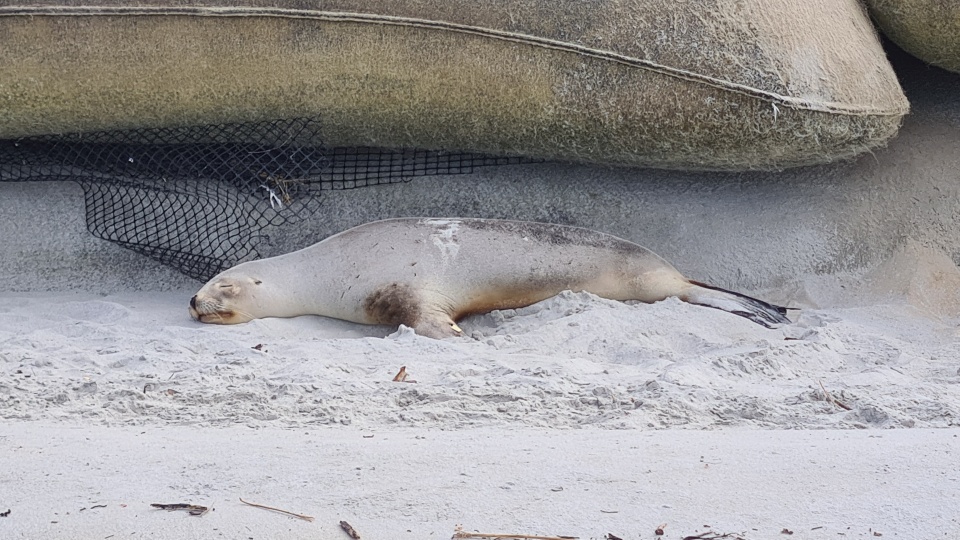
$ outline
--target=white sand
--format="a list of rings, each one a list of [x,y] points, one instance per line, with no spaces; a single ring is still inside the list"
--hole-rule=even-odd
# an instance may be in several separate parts
[[[951,278],[948,268],[914,264],[880,291],[890,304],[800,311],[794,324],[772,331],[730,314],[670,300],[653,305],[628,305],[570,292],[528,308],[471,318],[460,324],[471,338],[432,341],[402,329],[367,327],[315,317],[263,320],[232,327],[200,325],[185,313],[190,291],[112,295],[17,293],[0,294],[0,436],[0,513],[0,538],[347,538],[335,525],[346,518],[367,538],[449,538],[456,523],[482,532],[652,538],[657,524],[668,522],[667,539],[713,530],[749,538],[875,538],[947,538],[959,535],[960,345],[955,318],[939,312],[929,284]],[[199,518],[150,510],[151,502],[188,502],[215,506],[216,511]],[[317,516],[313,524],[239,505],[237,496]],[[391,382],[402,365],[416,383]],[[821,386],[849,410],[827,400]],[[813,285],[799,297],[823,294]]]
[[[383,327],[368,327],[316,317],[261,320],[227,327],[197,324],[187,316],[185,293],[130,293],[113,296],[6,294],[0,297],[0,414],[7,419],[67,421],[93,425],[313,426],[335,424],[374,429],[397,426],[437,429],[476,427],[593,427],[623,429],[750,427],[789,429],[826,428],[950,427],[960,425],[960,343],[954,323],[934,320],[909,307],[891,305],[801,312],[795,324],[773,331],[721,311],[689,305],[673,299],[653,305],[627,305],[586,294],[568,293],[528,308],[471,318],[461,325],[471,337],[438,341]],[[417,383],[390,382],[402,365]],[[820,384],[851,411],[827,401]]]
[[[586,540],[613,534],[624,539],[654,540],[657,526],[667,523],[665,538],[674,540],[710,530],[750,539],[872,539],[916,539],[956,538],[960,530],[956,509],[960,505],[959,430],[810,431],[748,430],[693,431],[567,430],[477,428],[468,430],[319,428],[303,430],[178,427],[70,427],[25,423],[0,428],[0,451],[8,457],[0,474],[0,497],[12,509],[9,517],[0,519],[0,536],[6,539],[196,538],[350,540],[338,527],[340,519],[351,523],[364,539],[448,539],[456,526],[487,533],[574,535]],[[202,518],[150,509],[150,503],[192,502],[214,508]],[[240,504],[238,498],[316,517],[312,523]]]

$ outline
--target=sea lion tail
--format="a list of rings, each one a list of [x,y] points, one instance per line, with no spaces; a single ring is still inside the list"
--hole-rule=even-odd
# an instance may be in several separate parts
[[[683,299],[690,303],[718,309],[743,317],[768,328],[774,328],[782,324],[787,324],[791,322],[786,316],[787,308],[771,304],[742,294],[694,281],[689,281],[694,287],[687,293]]]

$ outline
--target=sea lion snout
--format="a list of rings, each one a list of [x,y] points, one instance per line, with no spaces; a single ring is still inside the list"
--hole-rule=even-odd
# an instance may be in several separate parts
[[[197,295],[195,295],[190,299],[189,306],[189,313],[191,317],[195,320],[200,321],[202,316],[197,308]]]
[[[235,324],[249,321],[254,318],[247,312],[247,308],[238,307],[238,302],[242,304],[242,289],[234,284],[217,282],[212,285],[205,286],[189,300],[189,313],[193,319],[203,323],[222,324]]]

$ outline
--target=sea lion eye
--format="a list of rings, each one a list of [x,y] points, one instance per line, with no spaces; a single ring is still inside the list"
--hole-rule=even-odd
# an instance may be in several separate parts
[[[263,284],[262,283],[262,281],[258,280],[254,280],[254,284],[257,285]]]

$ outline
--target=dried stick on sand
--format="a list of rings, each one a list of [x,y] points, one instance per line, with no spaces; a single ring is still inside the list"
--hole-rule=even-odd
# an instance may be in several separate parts
[[[346,532],[352,539],[357,540],[362,540],[359,534],[348,522],[344,521],[340,521],[339,524],[342,530]]]
[[[248,502],[240,498],[239,500],[243,503],[252,506],[264,509],[281,513],[288,515],[311,522],[313,522],[315,518],[313,517],[295,513],[280,509],[268,506]]]
[[[152,503],[151,506],[155,508],[171,511],[176,510],[186,510],[190,515],[201,516],[205,514],[209,511],[208,507],[186,503],[174,503],[170,504],[162,503]]]
[[[393,382],[415,383],[418,381],[408,378],[408,374],[406,371],[406,366],[402,366],[399,371],[393,379]]]
[[[480,533],[469,532],[463,531],[462,526],[457,526],[452,539],[471,538],[511,539],[526,540],[577,540],[579,537],[569,536],[543,536],[515,534],[502,534]]]
[[[851,407],[837,400],[830,395],[826,390],[824,386],[821,381],[818,381],[819,385],[820,385],[823,392],[827,401],[843,409],[849,411],[853,409]]]

